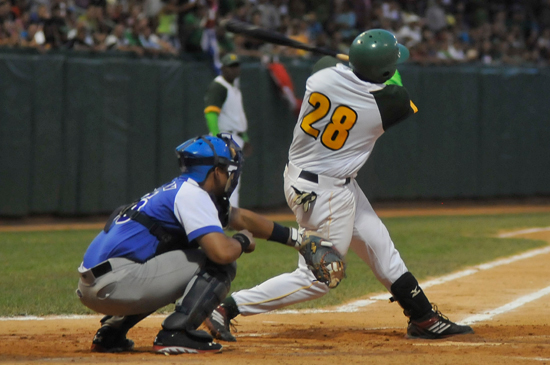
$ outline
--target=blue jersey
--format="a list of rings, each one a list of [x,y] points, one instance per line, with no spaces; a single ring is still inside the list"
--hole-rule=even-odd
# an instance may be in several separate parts
[[[161,224],[166,231],[183,237],[181,249],[197,247],[195,239],[205,234],[213,232],[223,232],[217,209],[209,194],[205,191],[193,180],[183,175],[145,195],[132,209],[142,212]],[[112,257],[124,257],[137,262],[144,262],[153,257],[159,244],[159,240],[143,225],[126,217],[116,219],[108,232],[101,231],[92,242],[85,253],[83,262],[84,268],[90,268]]]

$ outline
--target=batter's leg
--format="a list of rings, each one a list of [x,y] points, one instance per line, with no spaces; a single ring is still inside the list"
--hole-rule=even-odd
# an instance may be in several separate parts
[[[323,283],[319,283],[305,264],[304,257],[300,256],[298,269],[293,272],[280,275],[272,278],[250,289],[238,291],[231,295],[238,307],[238,312],[243,315],[253,315],[270,311],[294,304],[318,298],[326,294],[329,290],[327,286]]]
[[[473,333],[472,327],[459,325],[449,320],[436,309],[432,309],[432,305],[413,274],[409,272],[395,247],[385,226],[375,213],[364,194],[355,182],[354,183],[357,200],[357,208],[353,238],[351,244],[352,250],[364,261],[368,264],[379,281],[392,293],[394,298],[404,310],[404,314],[410,319],[407,331],[408,338],[436,339],[456,335]]]
[[[350,247],[371,269],[379,281],[389,290],[392,284],[401,276],[408,271],[406,266],[395,246],[386,227],[374,211],[368,200],[358,185],[356,181],[352,182],[357,204],[356,207],[355,222],[353,232],[353,236]]]

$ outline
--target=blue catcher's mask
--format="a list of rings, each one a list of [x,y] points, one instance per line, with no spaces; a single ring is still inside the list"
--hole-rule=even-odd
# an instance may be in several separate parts
[[[188,140],[176,148],[176,155],[179,160],[180,169],[183,174],[191,178],[200,184],[205,180],[209,172],[217,166],[225,166],[228,170],[229,176],[225,191],[228,197],[229,197],[236,187],[240,176],[243,159],[242,151],[239,145],[232,139],[231,135],[222,133],[215,137],[211,136],[201,136]]]

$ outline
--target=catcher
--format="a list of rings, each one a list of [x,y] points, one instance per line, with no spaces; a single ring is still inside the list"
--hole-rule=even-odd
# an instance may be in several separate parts
[[[219,352],[222,348],[209,334],[196,329],[225,297],[236,274],[236,260],[244,253],[252,253],[255,248],[254,236],[297,248],[301,247],[298,229],[284,227],[248,210],[230,207],[229,199],[238,183],[243,159],[240,148],[229,135],[193,137],[175,149],[182,174],[133,203],[115,210],[105,226],[88,247],[78,271],[80,275],[77,294],[83,304],[94,311],[105,314],[92,342],[92,352],[117,352],[131,350],[135,343],[126,337],[128,331],[151,313],[171,303],[176,303],[175,310],[164,321],[152,345],[156,352],[173,354]],[[225,226],[240,231],[231,237],[224,235]]]
[[[345,255],[350,248],[370,267],[376,277],[391,293],[409,319],[407,334],[409,338],[435,339],[474,332],[469,326],[457,325],[444,316],[431,304],[412,273],[408,270],[383,223],[378,217],[355,179],[359,171],[371,154],[377,139],[389,128],[401,122],[418,111],[396,74],[397,63],[402,62],[408,57],[408,50],[398,42],[393,34],[380,28],[364,32],[356,37],[350,46],[349,67],[330,57],[324,57],[314,67],[314,73],[307,79],[305,95],[289,152],[289,160],[284,175],[285,197],[300,226],[317,232],[331,242],[341,255]],[[343,278],[344,271],[338,259],[324,266],[332,277],[320,279],[320,272],[313,267],[316,277],[307,269],[313,265],[309,262],[318,255],[315,250],[323,246],[324,239],[311,237],[312,245],[303,247],[297,270],[274,277],[253,288],[236,292],[224,300],[206,321],[211,333],[218,338],[228,341],[236,341],[229,329],[229,321],[239,314],[248,315],[258,314],[323,296]]]

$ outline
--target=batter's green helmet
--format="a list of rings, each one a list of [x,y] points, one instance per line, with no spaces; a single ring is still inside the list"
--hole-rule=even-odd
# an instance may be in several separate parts
[[[349,63],[354,72],[367,81],[378,83],[383,83],[392,77],[396,70],[396,65],[406,60],[409,56],[409,52],[407,48],[399,43],[393,34],[386,30],[382,29],[372,29],[362,33],[355,38],[350,47],[349,56]]]

